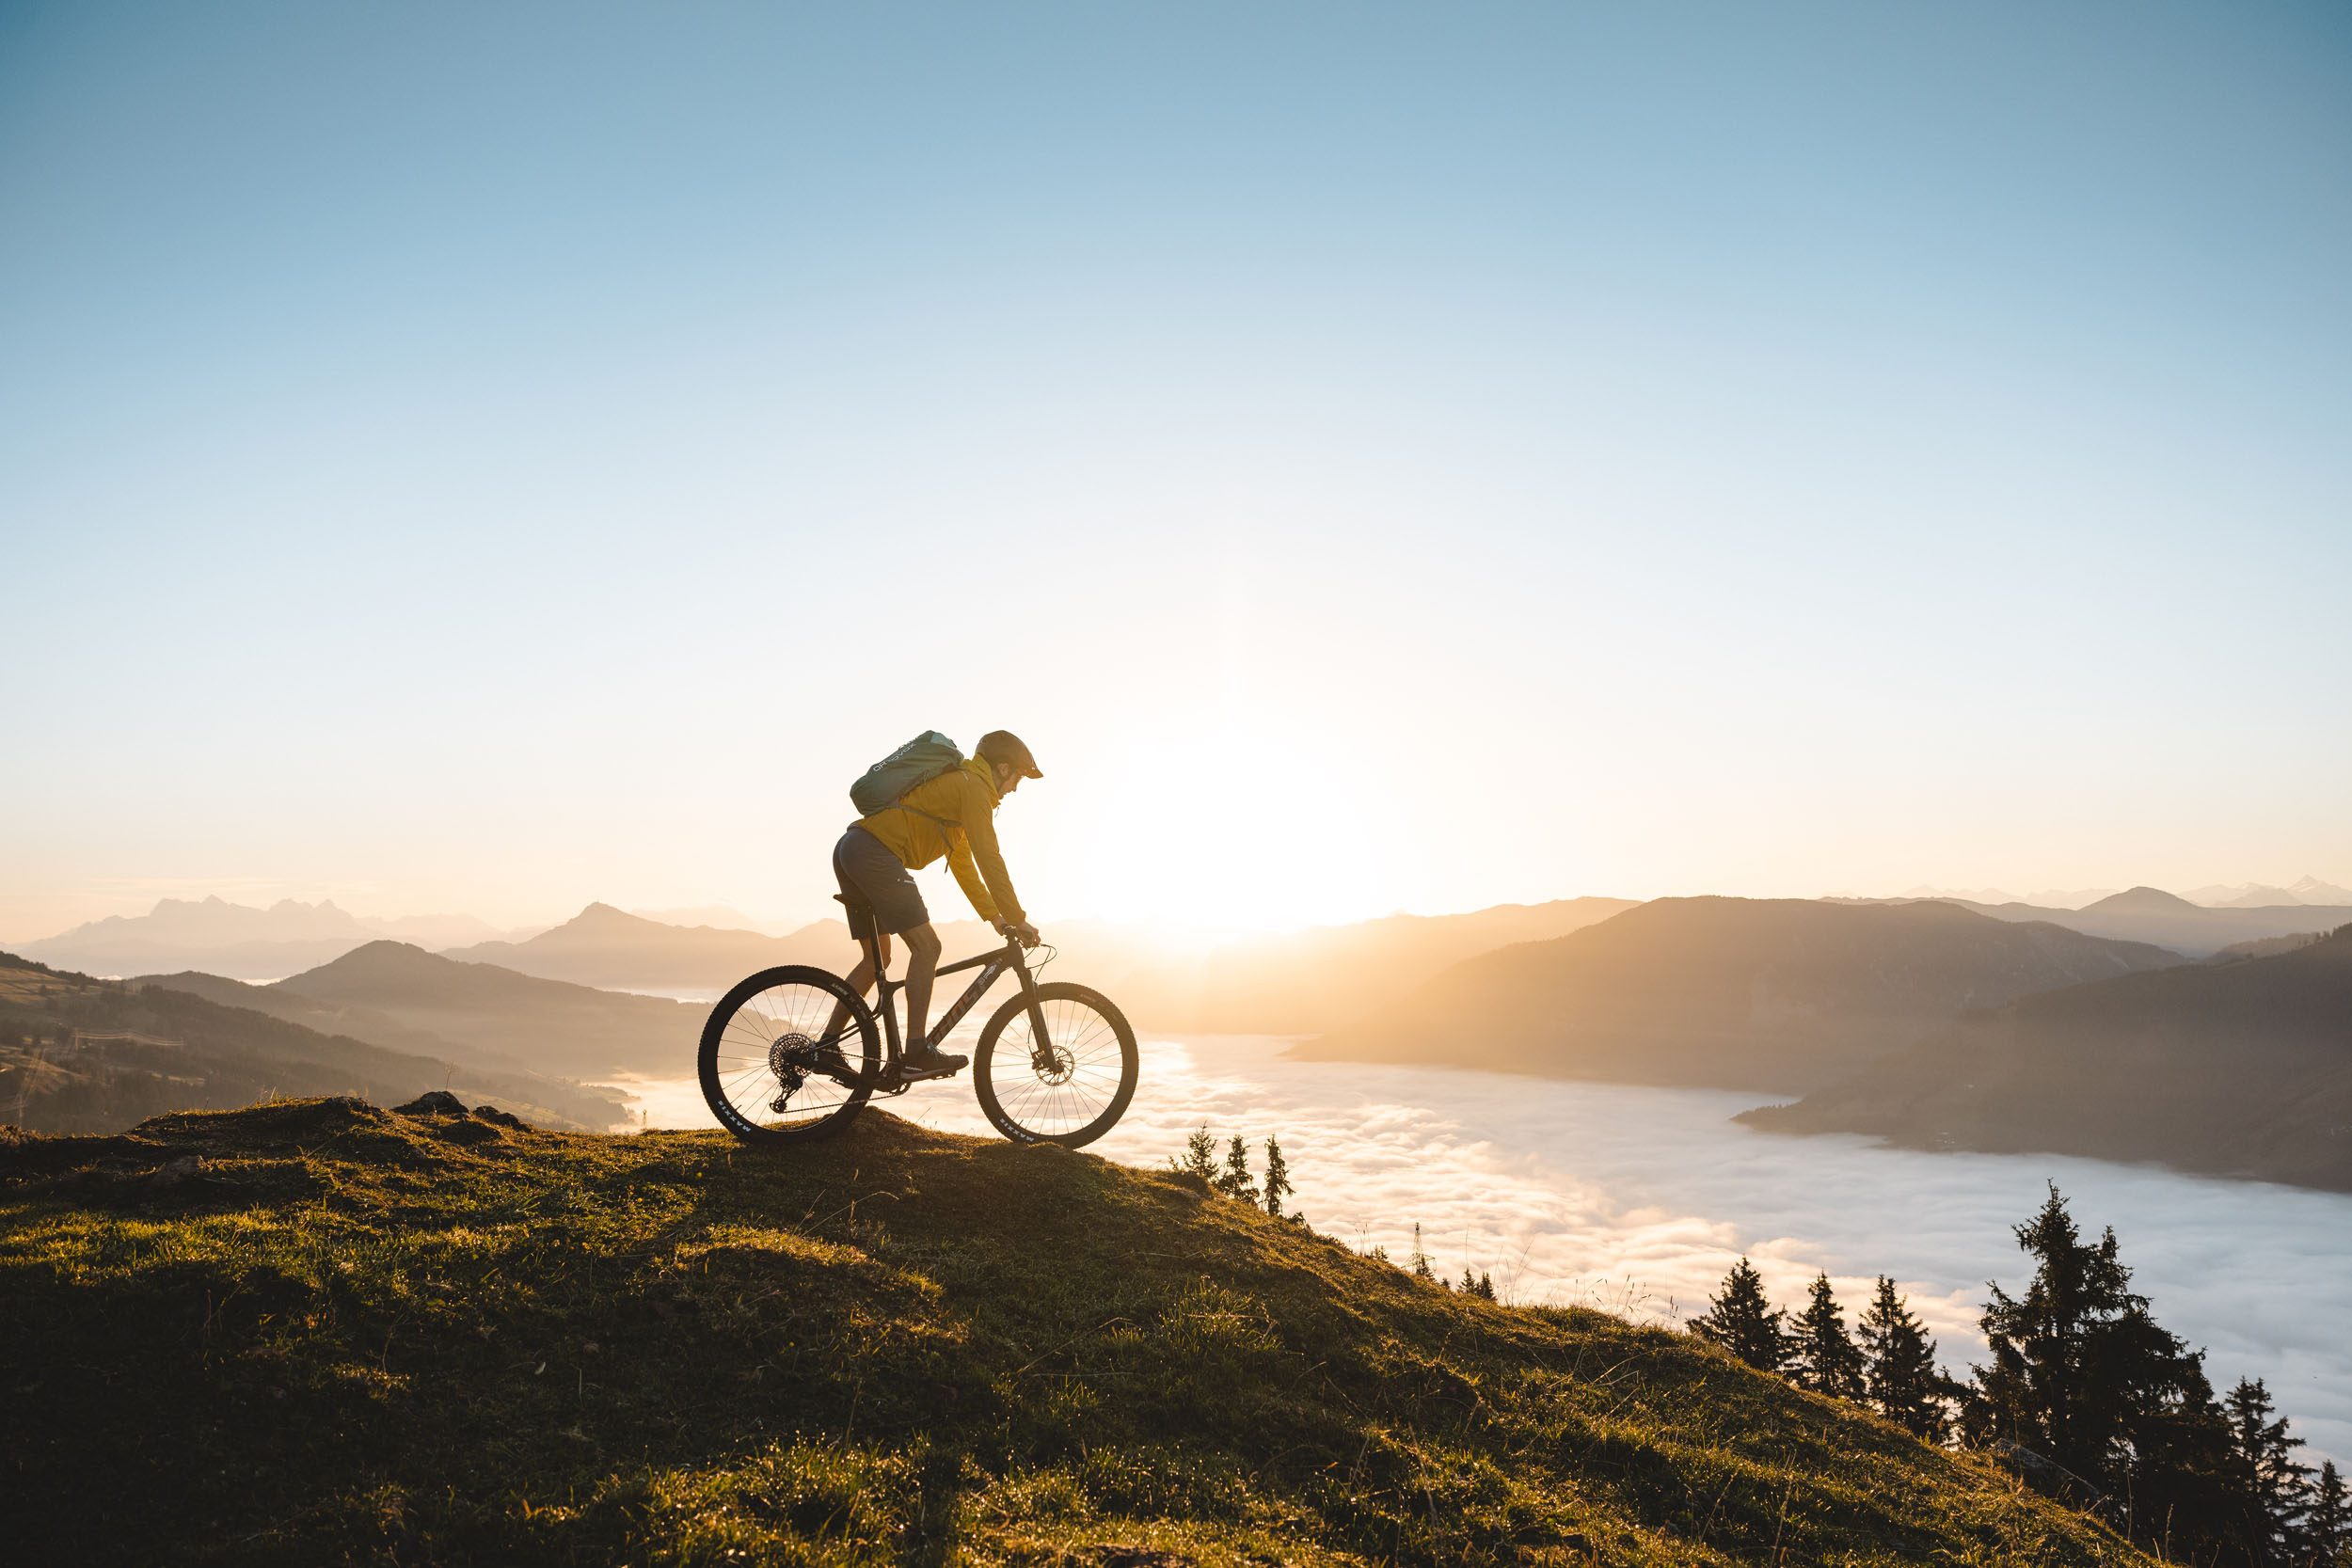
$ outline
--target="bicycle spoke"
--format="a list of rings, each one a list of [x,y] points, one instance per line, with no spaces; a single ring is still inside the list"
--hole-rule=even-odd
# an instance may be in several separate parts
[[[836,1011],[849,1012],[838,981],[818,972],[784,971],[771,986],[731,994],[726,1014],[707,1026],[700,1063],[704,1088],[721,1120],[743,1136],[761,1132],[788,1135],[822,1131],[846,1110],[863,1103],[866,1090],[862,1085],[877,1059],[876,1041],[866,1024],[845,1030],[834,1045],[841,1068],[859,1082],[847,1085],[827,1070],[815,1053],[824,1026]]]

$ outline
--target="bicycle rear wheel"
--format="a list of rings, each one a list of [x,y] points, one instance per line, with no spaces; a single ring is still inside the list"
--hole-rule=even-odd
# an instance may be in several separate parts
[[[1133,1029],[1112,1003],[1088,987],[1052,982],[1036,988],[1047,1038],[1038,1040],[1026,998],[1014,996],[991,1018],[977,1042],[972,1069],[979,1106],[1001,1133],[1015,1141],[1079,1148],[1108,1132],[1128,1107],[1138,1080],[1138,1054]]]
[[[736,986],[718,1003],[703,1031],[698,1055],[699,1077],[707,1104],[718,1121],[739,1138],[754,1142],[807,1140],[839,1132],[866,1102],[878,1075],[881,1053],[877,1023],[869,1008],[843,979],[807,966],[786,966],[755,974]],[[846,1011],[846,1021],[834,1037],[825,1033],[835,1013]]]

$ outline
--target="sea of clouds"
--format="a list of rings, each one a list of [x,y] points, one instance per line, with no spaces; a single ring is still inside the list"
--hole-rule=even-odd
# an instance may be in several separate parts
[[[1943,1362],[1959,1375],[1984,1352],[1975,1323],[1990,1279],[2017,1291],[2029,1271],[2011,1232],[2057,1185],[2088,1233],[2111,1226],[2159,1323],[2208,1353],[2207,1371],[2221,1390],[2242,1376],[2262,1376],[2312,1453],[2352,1463],[2352,1196],[2050,1155],[1934,1154],[1882,1148],[1860,1136],[1794,1138],[1754,1132],[1728,1119],[1758,1101],[1755,1094],[1635,1087],[1436,1069],[1292,1061],[1281,1039],[1211,1036],[1147,1039],[1140,1089],[1124,1119],[1090,1151],[1129,1164],[1162,1165],[1196,1126],[1249,1138],[1258,1165],[1266,1134],[1279,1135],[1298,1191],[1292,1201],[1318,1230],[1405,1259],[1416,1226],[1440,1273],[1486,1272],[1508,1299],[1601,1306],[1645,1321],[1677,1322],[1699,1310],[1738,1257],[1753,1259],[1776,1304],[1797,1307],[1815,1275],[1827,1272],[1851,1320],[1884,1272],[1940,1338]],[[963,1079],[921,1086],[887,1105],[897,1114],[939,1129],[993,1136]],[[712,1126],[693,1080],[628,1083],[652,1127]]]

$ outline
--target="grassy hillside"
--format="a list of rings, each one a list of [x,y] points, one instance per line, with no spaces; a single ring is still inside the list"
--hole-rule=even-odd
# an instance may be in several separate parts
[[[1290,1223],[1086,1154],[933,1134],[871,1111],[837,1142],[782,1152],[741,1148],[716,1132],[612,1137],[510,1131],[479,1119],[410,1117],[340,1100],[162,1117],[127,1136],[0,1144],[1,1442],[18,1547],[34,1560],[160,1562],[1141,1563],[1147,1546],[1209,1563],[2128,1563],[2143,1561],[2101,1528],[1846,1406],[1794,1391],[1681,1336],[1581,1310],[1519,1309],[1440,1291]]]
[[[2181,964],[2180,956],[2147,944],[2111,942],[2052,926],[2006,924],[1947,904],[1846,905],[1812,900],[1705,897],[1658,899],[1558,940],[1509,947],[1457,965],[1380,1015],[1303,1048],[1299,1053],[1327,1059],[1417,1061],[1639,1083],[1788,1090],[1809,1088],[1920,1037],[1962,1011],[2084,981]]]
[[[597,1131],[620,1121],[625,1104],[612,1093],[446,1051],[437,1040],[432,1054],[390,1049],[164,987],[95,980],[0,953],[0,1120],[53,1132],[104,1132],[124,1129],[167,1109],[235,1107],[270,1098],[347,1093],[393,1102],[445,1086],[472,1099],[486,1098],[538,1123]]]
[[[1770,1132],[1873,1133],[1906,1146],[2004,1152],[2046,1151],[2127,1161],[2157,1161],[2201,1173],[2251,1177],[2352,1192],[2352,925],[2324,939],[2273,955],[2125,976],[2040,995],[1966,1016],[1940,1033],[1788,1105],[1760,1108],[1739,1118]]]

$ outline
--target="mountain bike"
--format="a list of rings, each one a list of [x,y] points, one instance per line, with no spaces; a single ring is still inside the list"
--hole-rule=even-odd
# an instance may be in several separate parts
[[[740,1139],[761,1143],[816,1139],[838,1132],[876,1096],[901,1096],[916,1080],[902,1078],[900,1028],[894,998],[906,983],[887,979],[870,915],[851,905],[850,925],[877,976],[876,1006],[870,1007],[845,979],[812,966],[785,966],[759,972],[738,984],[717,1004],[701,1036],[697,1067],[706,1100],[717,1119]],[[1049,946],[1034,963],[1019,942],[1009,939],[1003,947],[939,968],[936,978],[977,968],[977,976],[928,1035],[935,1047],[1006,973],[1016,975],[1020,990],[991,1016],[969,1062],[977,1098],[989,1121],[1009,1140],[1079,1148],[1105,1134],[1124,1114],[1137,1084],[1138,1057],[1134,1030],[1111,1001],[1088,987],[1036,978],[1055,954]],[[836,1031],[831,1022],[838,1013],[848,1019]]]

